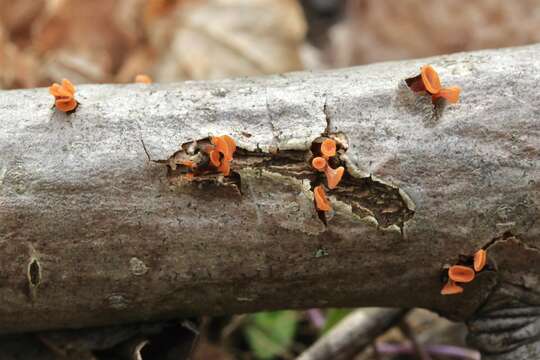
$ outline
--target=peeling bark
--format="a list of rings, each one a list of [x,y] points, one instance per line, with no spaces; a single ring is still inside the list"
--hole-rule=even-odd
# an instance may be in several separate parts
[[[386,63],[320,73],[296,73],[259,78],[174,84],[80,85],[75,97],[81,105],[70,115],[55,112],[47,89],[0,91],[0,332],[14,332],[107,325],[192,315],[249,312],[263,309],[356,306],[423,307],[471,324],[471,340],[494,359],[521,358],[508,355],[522,351],[537,355],[540,279],[540,148],[539,46],[457,54],[427,59]],[[236,139],[240,149],[232,169],[240,176],[234,181],[215,176],[209,181],[173,181],[179,177],[166,164],[184,143],[223,133]],[[312,141],[322,135],[344,135],[348,148],[340,157],[348,172],[341,184],[329,194],[334,210],[323,225],[314,209],[311,183],[316,175],[306,162]],[[440,296],[442,268],[484,246],[493,267],[480,273],[460,296]],[[464,90],[459,105],[433,107],[430,98],[414,95],[403,80],[417,74],[420,66],[428,62],[438,70],[444,85],[459,85]],[[524,331],[516,334],[505,311],[516,308],[530,318],[519,325]],[[482,320],[509,333],[510,345],[500,346]]]

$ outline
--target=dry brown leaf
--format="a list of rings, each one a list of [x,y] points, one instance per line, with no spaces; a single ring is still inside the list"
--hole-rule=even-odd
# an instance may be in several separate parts
[[[14,43],[9,41],[7,35],[0,25],[0,88],[20,88],[35,87],[39,85],[39,73],[38,75],[39,66],[37,58],[27,51],[22,50]]]
[[[43,85],[67,77],[77,83],[130,82],[137,73],[146,73],[160,81],[217,78],[284,72],[303,68],[300,53],[306,30],[302,9],[297,0],[43,0],[21,0],[11,7],[6,0],[0,0],[6,3],[7,11],[0,14],[0,18],[5,17],[9,27],[0,45],[2,50],[0,61],[2,65],[1,86],[10,88]],[[11,30],[18,36],[17,43],[10,38]]]
[[[20,0],[16,1],[10,0],[0,0],[0,25],[3,26],[7,36],[19,46],[25,45],[29,43],[28,35],[32,24],[44,10],[46,4],[46,0]]]
[[[170,16],[151,22],[148,29],[151,44],[160,51],[161,60],[155,68],[155,78],[159,81],[171,81],[183,79],[208,79],[282,72],[303,68],[298,51],[303,43],[306,30],[306,26],[301,7],[296,0],[202,0],[200,1],[184,1]]]
[[[68,73],[78,74],[78,82],[96,82],[111,81],[111,76],[122,64],[127,53],[134,49],[138,41],[137,35],[125,30],[125,24],[120,22],[115,16],[119,13],[120,1],[102,0],[50,0],[47,13],[34,24],[32,42],[34,51],[44,57],[48,65],[45,69],[45,76],[56,79],[59,74]]]
[[[529,0],[517,1],[495,0],[462,1],[448,0],[428,1],[420,0],[348,0],[348,19],[342,23],[335,26],[330,35],[332,45],[329,51],[333,58],[333,66],[344,66],[388,60],[429,56],[439,54],[485,48],[493,48],[526,44],[540,41],[540,0]]]

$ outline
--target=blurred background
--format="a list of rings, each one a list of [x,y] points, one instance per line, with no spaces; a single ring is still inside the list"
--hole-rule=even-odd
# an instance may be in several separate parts
[[[0,88],[9,89],[49,86],[53,82],[67,77],[75,83],[130,83],[137,74],[147,74],[156,82],[171,82],[195,79],[212,79],[267,74],[306,69],[313,70],[350,66],[375,62],[428,56],[461,51],[522,45],[540,41],[540,0],[507,1],[503,0],[400,0],[50,0],[0,0]],[[293,359],[347,315],[352,309],[312,309],[307,311],[283,311],[200,319],[201,333],[193,355],[195,359]],[[356,359],[413,359],[418,357],[405,345],[415,342],[441,350],[448,344],[464,348],[465,328],[422,310],[413,310],[404,321],[414,334],[394,329],[377,339],[377,345],[358,355]],[[476,359],[477,353],[457,352],[447,355],[435,352],[431,359]]]
[[[540,41],[540,0],[507,1],[503,0],[399,0],[91,0],[0,0],[0,87],[6,89],[45,86],[64,77],[71,79],[74,83],[131,83],[137,73],[149,74],[156,82],[170,82],[188,79],[209,79],[273,73],[305,69],[335,68],[388,60],[420,57],[467,50],[513,46]]]

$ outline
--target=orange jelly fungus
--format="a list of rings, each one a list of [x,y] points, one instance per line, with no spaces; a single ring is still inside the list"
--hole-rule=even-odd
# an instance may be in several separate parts
[[[331,206],[327,197],[324,188],[321,186],[323,185],[319,185],[314,188],[313,193],[314,191],[314,197],[317,210],[324,211],[329,211],[331,210]]]
[[[236,144],[233,138],[227,135],[223,135],[222,138],[227,144],[232,158],[232,154],[236,151]]]
[[[137,74],[135,78],[135,83],[151,84],[153,81],[151,77],[145,74]]]
[[[336,143],[334,140],[330,139],[326,139],[322,142],[321,147],[321,152],[324,157],[327,158],[334,156],[335,156],[336,152]]]
[[[450,279],[456,282],[462,283],[466,283],[470,282],[474,279],[475,275],[475,273],[473,269],[469,267],[460,265],[454,265],[450,267],[448,271],[448,275]]]
[[[215,136],[217,137],[211,137],[211,142],[214,146],[214,150],[219,152],[219,153],[223,154],[224,158],[232,158],[232,154],[230,152],[228,143],[221,136],[219,137]]]
[[[444,285],[444,286],[441,291],[441,294],[444,295],[450,295],[459,294],[463,292],[463,288],[455,283],[454,281],[450,280]]]
[[[329,166],[327,166],[325,170],[325,174],[327,179],[327,182],[329,189],[334,189],[339,183],[344,173],[344,167],[339,167],[336,169],[334,169]]]
[[[421,77],[425,90],[431,94],[436,94],[441,90],[441,86],[440,79],[437,72],[430,65],[426,65],[421,68]]]
[[[78,104],[74,98],[75,90],[76,90],[72,83],[68,79],[63,79],[61,84],[53,83],[49,88],[49,93],[55,97],[55,106],[59,111],[67,112],[75,110]]]
[[[474,271],[479,272],[485,267],[487,259],[487,253],[485,250],[481,249],[474,254]]]
[[[451,86],[453,87],[443,88],[437,93],[432,95],[432,100],[435,101],[440,98],[444,98],[446,100],[450,103],[454,104],[458,102],[459,101],[461,89],[460,88],[456,86]]]
[[[210,138],[211,143],[214,145],[209,154],[211,163],[221,172],[227,177],[230,173],[230,162],[232,161],[234,152],[236,151],[236,143],[231,137],[227,135],[221,136],[215,136]]]
[[[312,161],[312,166],[319,171],[324,171],[327,166],[327,161],[325,158],[321,157],[315,157]]]

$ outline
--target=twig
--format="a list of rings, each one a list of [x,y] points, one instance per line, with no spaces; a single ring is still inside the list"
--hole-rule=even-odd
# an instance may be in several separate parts
[[[475,350],[449,345],[425,345],[425,351],[433,355],[442,355],[467,360],[480,360],[481,356],[479,352]],[[379,343],[375,345],[375,351],[380,354],[414,354],[415,350],[414,346],[410,343],[397,344],[383,343]]]
[[[333,360],[348,359],[361,351],[367,346],[377,337],[402,319],[407,311],[399,309],[368,308],[370,309],[360,309],[350,314],[325,335],[298,357],[297,360]]]
[[[399,327],[402,333],[409,339],[415,350],[417,354],[421,360],[431,360],[431,358],[424,348],[422,344],[419,343],[414,333],[414,332],[406,321],[402,321],[399,325]]]

